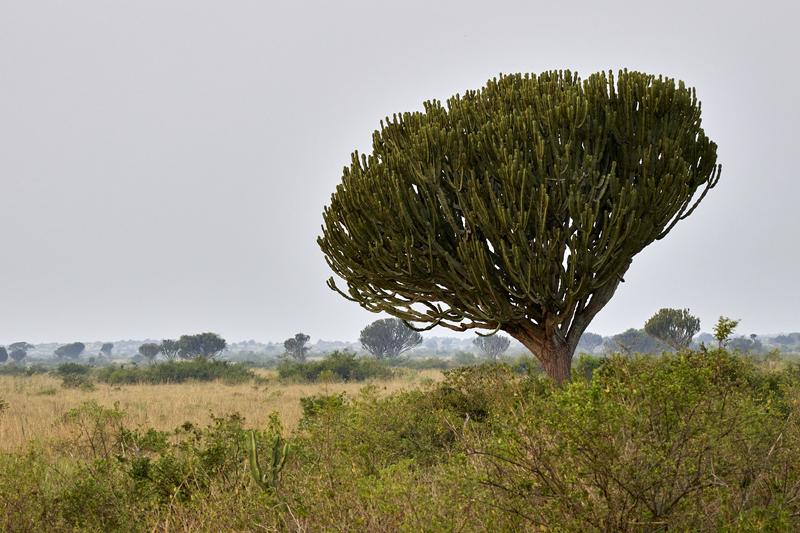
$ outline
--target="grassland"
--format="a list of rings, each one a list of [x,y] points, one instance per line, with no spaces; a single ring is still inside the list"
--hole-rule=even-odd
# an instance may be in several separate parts
[[[8,408],[0,418],[0,452],[16,452],[35,439],[45,443],[63,438],[68,434],[62,419],[66,412],[88,401],[94,401],[105,407],[112,407],[116,404],[127,413],[129,422],[135,425],[169,431],[188,421],[198,425],[207,425],[211,420],[211,415],[222,416],[236,412],[244,417],[247,427],[258,428],[264,427],[271,413],[276,412],[287,431],[293,431],[302,416],[301,398],[315,395],[344,393],[352,398],[365,386],[374,387],[381,394],[387,395],[404,390],[414,389],[441,378],[441,372],[433,370],[399,372],[396,379],[355,383],[332,382],[326,383],[281,383],[275,371],[256,368],[255,372],[268,380],[262,384],[249,383],[229,385],[219,381],[150,385],[142,384],[117,386],[99,383],[90,391],[74,388],[62,388],[60,379],[48,374],[29,376],[0,376],[0,397],[8,403]]]
[[[296,383],[264,369],[233,386],[220,381],[116,385],[103,382],[100,368],[87,373],[91,383],[67,379],[66,367],[31,376],[0,376],[0,531],[117,531],[134,533],[155,531],[615,531],[635,533],[654,531],[799,531],[800,522],[800,365],[773,354],[760,358],[716,349],[651,356],[580,357],[569,384],[558,388],[531,365],[496,364],[462,367],[445,372],[392,369],[394,379],[384,381]]]

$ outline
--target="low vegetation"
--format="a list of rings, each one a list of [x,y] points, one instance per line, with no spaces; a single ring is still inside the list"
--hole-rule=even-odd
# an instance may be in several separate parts
[[[370,379],[386,379],[392,376],[392,371],[384,361],[368,358],[360,358],[355,353],[335,351],[321,360],[313,361],[299,361],[295,359],[283,361],[278,367],[279,376],[283,379],[289,380],[313,382],[318,381],[333,381],[337,380],[348,381],[364,381]]]
[[[578,360],[570,383],[557,388],[536,369],[521,373],[504,364],[478,365],[447,371],[443,379],[383,391],[391,381],[365,385],[308,385],[272,382],[276,388],[304,388],[305,396],[295,397],[296,422],[288,427],[280,413],[264,412],[255,425],[245,415],[230,412],[163,428],[145,422],[126,405],[91,401],[66,409],[60,421],[61,432],[54,439],[0,454],[0,505],[8,511],[0,519],[0,530],[24,531],[47,523],[49,530],[320,530],[611,531],[786,531],[800,528],[800,366],[785,362],[775,365],[720,350],[685,352],[674,354],[601,358],[585,356]],[[156,391],[208,385],[131,385]],[[252,398],[269,399],[269,383],[266,389],[249,386]],[[3,378],[19,380],[56,379],[49,376]],[[246,385],[220,385],[228,394]],[[13,399],[0,421],[15,408]],[[101,390],[69,394],[98,395]]]
[[[180,383],[191,380],[198,381],[210,381],[219,380],[232,384],[258,380],[258,376],[243,366],[227,362],[200,358],[183,361],[166,361],[158,364],[142,366],[135,365],[109,366],[97,370],[97,379],[102,382],[116,385],[125,384],[147,383],[151,384],[174,383]]]

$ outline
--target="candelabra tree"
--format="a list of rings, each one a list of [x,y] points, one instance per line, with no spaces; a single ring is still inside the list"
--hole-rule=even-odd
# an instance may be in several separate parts
[[[669,308],[662,308],[646,322],[644,328],[647,333],[653,337],[660,340],[676,350],[680,350],[689,346],[693,338],[700,330],[700,320],[689,313],[689,309],[682,310]]]
[[[374,321],[363,329],[360,334],[359,339],[363,348],[377,359],[396,359],[403,353],[421,344],[423,340],[421,334],[408,327],[402,320],[394,318],[389,318]]]
[[[473,339],[473,343],[478,349],[484,357],[492,361],[497,361],[497,358],[505,352],[510,347],[510,339],[502,335],[495,334],[490,336],[479,336]]]
[[[557,383],[569,379],[572,354],[591,320],[611,299],[635,255],[653,241],[664,237],[679,221],[689,216],[720,177],[715,145],[701,129],[701,107],[694,90],[673,79],[638,72],[596,73],[583,80],[570,71],[554,71],[536,75],[506,75],[490,80],[482,89],[451,97],[445,104],[435,100],[424,103],[424,111],[396,114],[380,123],[370,155],[354,153],[324,213],[323,234],[317,239],[331,269],[346,282],[346,289],[339,289],[332,277],[328,283],[333,289],[372,312],[384,312],[411,323],[427,323],[425,330],[438,325],[461,332],[469,329],[504,330],[530,349]]]

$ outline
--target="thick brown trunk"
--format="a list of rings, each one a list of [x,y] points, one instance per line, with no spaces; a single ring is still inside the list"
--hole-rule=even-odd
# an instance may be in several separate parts
[[[556,384],[560,386],[570,381],[571,375],[571,363],[573,352],[568,343],[554,339],[543,339],[535,337],[528,332],[520,331],[508,332],[529,349],[532,353],[541,363],[546,373]]]
[[[571,370],[572,350],[565,344],[554,342],[545,348],[539,358],[547,374],[556,384],[560,386],[570,381],[571,377]]]

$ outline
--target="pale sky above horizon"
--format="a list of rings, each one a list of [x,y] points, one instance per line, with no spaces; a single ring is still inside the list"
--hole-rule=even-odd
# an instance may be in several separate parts
[[[280,341],[301,330],[316,339],[356,339],[362,326],[377,318],[326,288],[329,270],[316,244],[322,213],[354,148],[368,151],[371,134],[383,116],[421,108],[422,101],[478,88],[496,74],[567,68],[583,74],[622,67],[675,77],[698,89],[706,134],[718,144],[723,178],[695,213],[636,257],[615,297],[588,328],[605,336],[639,326],[660,307],[689,307],[708,332],[719,315],[741,319],[740,334],[800,331],[798,253],[800,181],[795,160],[800,134],[798,4],[793,2],[468,2],[145,1],[0,1],[0,242],[5,253],[0,266],[0,344],[21,340],[30,342],[174,337],[188,332],[215,331],[232,341],[247,339]],[[451,334],[438,327],[430,335]]]

